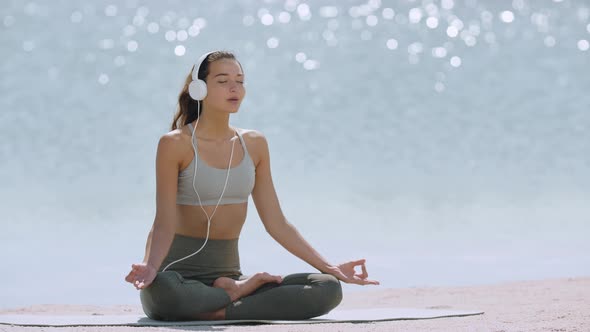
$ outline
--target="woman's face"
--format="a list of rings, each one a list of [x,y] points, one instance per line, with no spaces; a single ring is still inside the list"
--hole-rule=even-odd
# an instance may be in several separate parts
[[[237,61],[233,59],[219,59],[209,64],[209,73],[206,79],[207,85],[207,95],[204,101],[205,105],[215,109],[224,110],[233,113],[237,111],[245,95],[244,78],[241,68]]]

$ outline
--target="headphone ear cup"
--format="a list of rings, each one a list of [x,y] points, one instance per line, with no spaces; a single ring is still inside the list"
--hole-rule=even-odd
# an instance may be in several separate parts
[[[188,88],[189,94],[190,95],[192,99],[199,101],[203,100],[207,95],[207,87],[206,83],[202,80],[198,79],[200,80],[195,80],[190,83]]]

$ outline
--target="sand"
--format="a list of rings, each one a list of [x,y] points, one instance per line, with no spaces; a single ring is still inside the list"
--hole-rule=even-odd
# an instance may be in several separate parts
[[[279,325],[192,327],[68,327],[20,327],[0,325],[0,331],[28,331],[32,332],[85,331],[107,332],[118,331],[151,331],[155,332],[184,330],[193,331],[315,331],[319,332],[346,331],[538,331],[590,331],[590,277],[568,278],[513,282],[465,287],[434,287],[373,290],[346,294],[340,308],[406,307],[481,310],[486,314],[477,316],[408,321],[396,321],[365,324],[336,323],[312,325]],[[51,304],[53,305],[37,305],[21,308],[1,310],[0,314],[13,314],[17,313],[34,314],[119,314],[142,313],[140,306],[123,305],[106,307]]]

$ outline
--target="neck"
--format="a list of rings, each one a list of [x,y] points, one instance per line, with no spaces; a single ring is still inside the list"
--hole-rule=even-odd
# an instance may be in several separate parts
[[[207,112],[206,113],[204,109],[198,120],[198,127],[195,131],[198,133],[198,137],[202,139],[213,140],[226,140],[232,138],[235,134],[234,128],[229,125],[229,113],[221,112]]]

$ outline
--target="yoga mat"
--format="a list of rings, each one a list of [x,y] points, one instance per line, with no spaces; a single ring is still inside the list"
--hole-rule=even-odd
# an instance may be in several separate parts
[[[152,320],[143,315],[25,315],[18,314],[0,315],[0,324],[27,326],[132,326],[197,326],[251,324],[306,324],[329,323],[356,323],[401,320],[409,320],[467,316],[484,314],[480,311],[460,310],[405,308],[370,308],[368,309],[350,309],[334,310],[327,314],[313,319],[292,321],[282,320],[259,320],[255,319],[243,320],[201,321],[183,321],[173,322]]]

